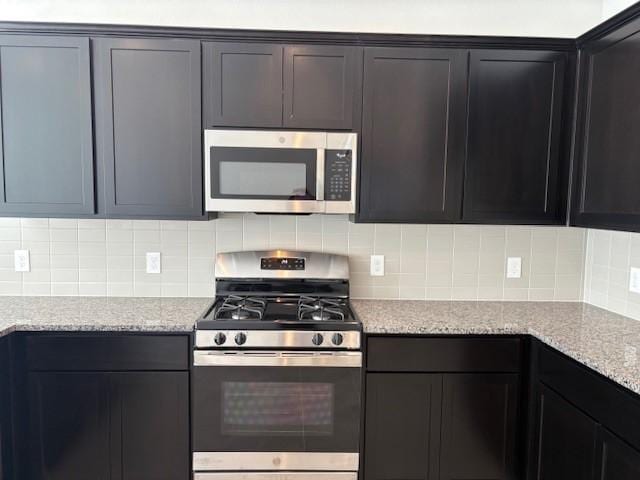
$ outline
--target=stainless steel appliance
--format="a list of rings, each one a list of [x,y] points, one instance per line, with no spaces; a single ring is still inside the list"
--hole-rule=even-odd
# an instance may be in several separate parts
[[[193,377],[193,467],[195,480],[356,480],[358,471],[362,372],[361,327],[349,304],[349,273],[347,257],[337,255],[277,250],[218,254],[216,262],[216,299],[196,323]]]
[[[341,132],[302,132],[280,131],[224,130],[205,130],[204,140],[206,211],[298,213],[323,213],[346,214],[355,213],[356,202],[357,134]]]

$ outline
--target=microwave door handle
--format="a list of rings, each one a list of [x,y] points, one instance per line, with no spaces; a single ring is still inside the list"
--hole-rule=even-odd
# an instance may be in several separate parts
[[[316,168],[317,166],[316,177],[316,197],[317,201],[324,201],[324,192],[325,184],[324,186],[325,166],[325,148],[318,148],[317,151]]]

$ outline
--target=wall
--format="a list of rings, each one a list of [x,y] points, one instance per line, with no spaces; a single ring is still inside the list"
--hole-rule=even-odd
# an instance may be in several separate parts
[[[189,0],[184,2],[173,0],[0,0],[0,19],[10,21],[31,21],[74,22],[240,28],[368,32],[568,37],[576,37],[600,22],[602,13],[602,0],[345,0]]]
[[[206,222],[0,218],[0,295],[212,296],[213,292],[213,266],[216,252],[250,249],[287,248],[349,254],[352,275],[352,296],[360,298],[460,299],[555,300],[579,301],[582,297],[585,233],[582,229],[558,227],[514,227],[450,225],[380,225],[350,223],[346,216],[275,216],[228,214],[219,219]],[[32,272],[16,273],[13,268],[13,252],[16,248],[31,250]],[[506,256],[521,256],[523,260],[523,276],[519,279],[504,279]],[[162,252],[162,274],[145,274],[145,252]],[[369,277],[369,254],[385,254],[386,276]]]
[[[640,294],[629,292],[629,276],[631,267],[640,267],[640,234],[634,233],[589,229],[587,235],[587,246],[585,268],[585,275],[584,300],[589,303],[640,320]]]
[[[602,19],[605,20],[620,12],[630,6],[634,4],[638,0],[602,0]]]

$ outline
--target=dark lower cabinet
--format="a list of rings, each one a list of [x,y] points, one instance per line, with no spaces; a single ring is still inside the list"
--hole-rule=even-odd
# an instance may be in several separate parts
[[[12,445],[11,434],[10,384],[10,372],[9,374],[10,365],[8,343],[7,337],[0,337],[0,480],[4,480],[13,479],[11,466],[12,462],[12,453],[9,447]]]
[[[541,480],[589,480],[593,479],[596,450],[597,423],[584,413],[544,385],[540,385],[540,390],[538,396],[538,404],[537,465],[535,478]]]
[[[520,414],[520,362],[511,361],[510,353],[519,358],[520,347],[518,338],[489,339],[450,337],[432,337],[372,336],[367,339],[367,364],[365,410],[364,480],[518,480],[520,470],[517,454],[520,444],[518,421]],[[419,344],[430,353],[420,356],[418,348]],[[401,345],[408,354],[402,360]],[[414,357],[417,361],[407,362],[408,357]],[[466,371],[459,369],[466,364]]]
[[[188,372],[30,372],[29,377],[29,451],[30,479],[65,480],[73,479],[112,480],[176,480],[189,478]]]
[[[475,50],[470,53],[469,72],[468,125],[466,153],[463,221],[478,223],[563,223],[567,206],[561,201],[566,185],[559,183],[561,168],[568,164],[562,146],[563,120],[563,105],[567,54],[561,52],[512,50]]]
[[[442,376],[437,374],[403,374],[373,373],[367,375],[366,388],[365,458],[364,475],[365,480],[424,480],[437,477],[438,467],[438,446],[440,435],[442,388]]]
[[[107,217],[152,217],[196,219],[203,217],[200,42],[195,40],[178,40],[122,38],[118,39],[102,38],[93,41],[97,137],[98,185],[103,205],[99,204],[100,209]]]
[[[601,429],[599,435],[597,455],[598,461],[596,471],[596,480],[635,480],[640,479],[640,451],[632,448],[627,444],[605,429]]]
[[[508,480],[517,479],[516,462],[518,403],[518,374],[480,374],[446,374],[443,379],[441,451],[440,456],[440,480]]]

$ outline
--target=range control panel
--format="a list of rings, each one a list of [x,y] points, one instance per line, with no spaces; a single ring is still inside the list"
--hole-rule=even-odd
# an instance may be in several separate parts
[[[305,258],[287,257],[269,257],[267,258],[261,258],[261,269],[264,270],[305,270]]]
[[[325,152],[325,200],[332,201],[351,201],[352,157],[352,150],[335,150],[327,149]]]

